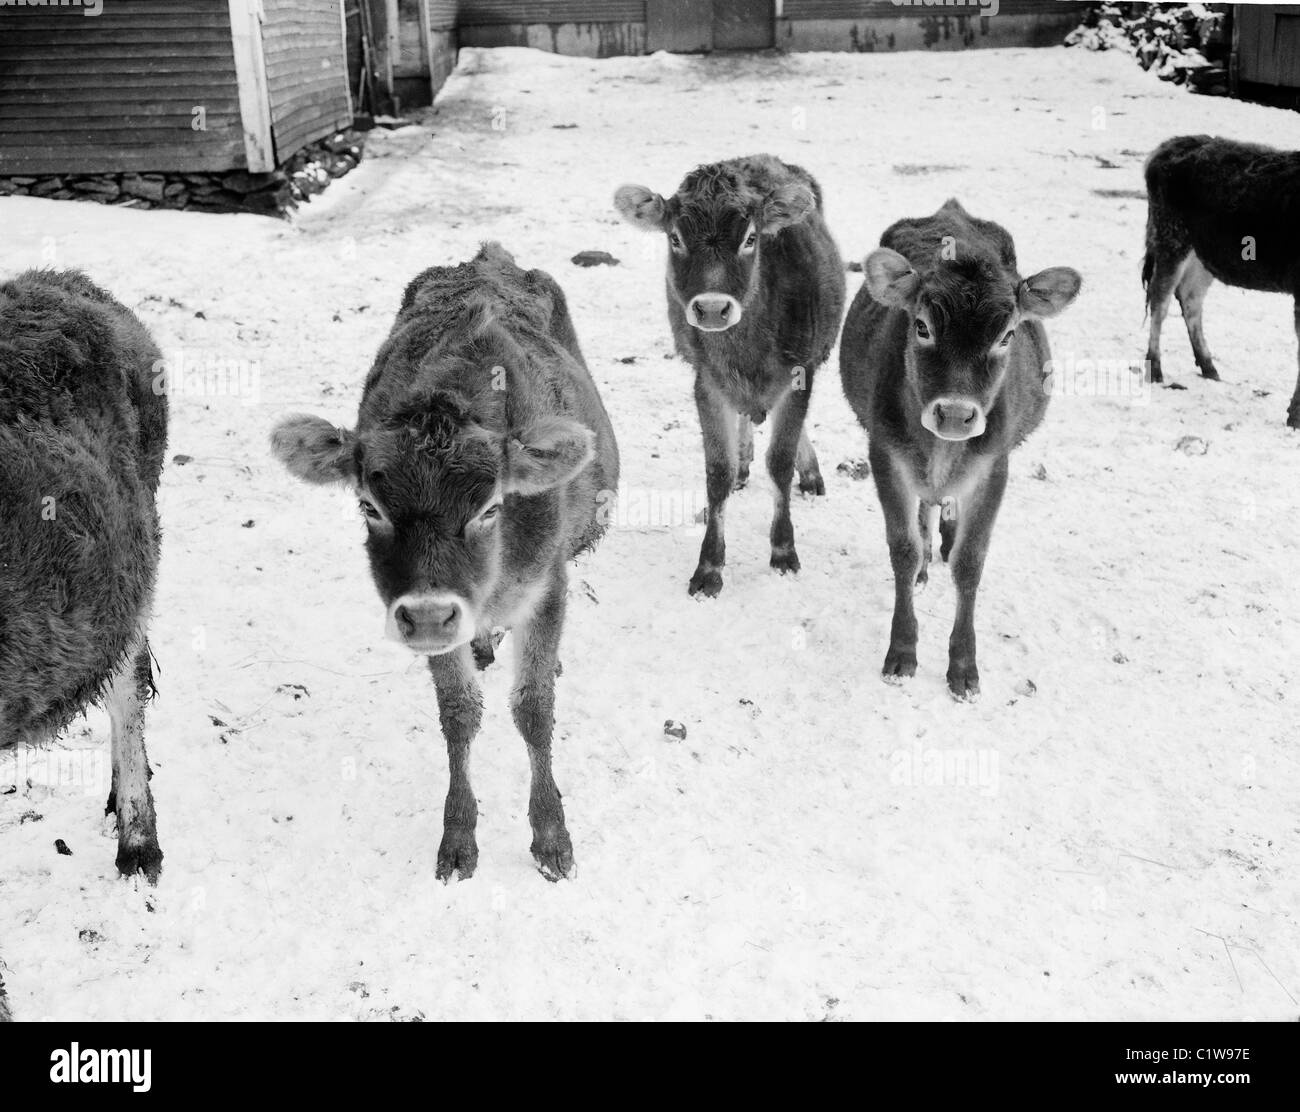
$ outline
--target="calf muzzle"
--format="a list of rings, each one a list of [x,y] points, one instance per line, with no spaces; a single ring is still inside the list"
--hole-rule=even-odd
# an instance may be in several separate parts
[[[921,419],[924,427],[939,438],[952,441],[962,441],[981,435],[986,428],[986,417],[983,407],[976,401],[968,397],[944,396],[933,400],[924,408]]]
[[[743,309],[739,301],[729,295],[714,293],[705,293],[696,296],[689,301],[687,317],[690,324],[703,331],[724,331],[735,325],[741,318]]]
[[[402,595],[389,606],[386,624],[386,635],[392,640],[422,655],[443,653],[471,640],[474,630],[469,603],[459,596],[446,591]]]

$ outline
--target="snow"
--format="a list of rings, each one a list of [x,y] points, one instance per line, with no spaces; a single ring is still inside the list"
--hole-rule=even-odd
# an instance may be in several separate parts
[[[240,395],[176,397],[171,430],[161,507],[166,533],[153,632],[161,692],[148,721],[165,870],[155,892],[117,879],[102,819],[108,720],[97,710],[54,749],[0,755],[0,868],[0,950],[16,1016],[67,1020],[428,1018],[1295,1018],[1300,987],[1297,701],[1300,438],[1282,424],[1297,366],[1288,300],[1215,286],[1205,317],[1224,383],[1200,381],[1175,306],[1165,330],[1165,374],[1186,388],[1137,397],[1057,397],[1040,432],[1016,454],[977,613],[984,695],[976,705],[954,704],[943,683],[954,590],[941,567],[919,600],[921,670],[906,686],[881,682],[893,588],[875,491],[835,469],[866,452],[831,361],[816,381],[811,420],[828,496],[794,504],[802,575],[783,579],[767,569],[769,500],[761,470],[729,506],[727,587],[711,602],[686,596],[700,538],[703,468],[687,367],[672,355],[662,290],[663,242],[618,222],[610,198],[628,180],[668,192],[694,164],[764,150],[807,166],[823,184],[830,224],[846,258],[861,258],[895,217],[929,213],[951,194],[1014,233],[1024,271],[1071,264],[1086,276],[1080,301],[1049,328],[1057,358],[1131,362],[1143,354],[1141,159],[1168,134],[1206,131],[1300,148],[1300,116],[1166,87],[1124,57],[1051,49],[929,54],[575,59],[516,49],[466,52],[421,133],[398,133],[294,220],[118,209],[20,198],[0,200],[6,274],[38,264],[83,267],[136,309],[168,353],[241,363]],[[481,864],[473,880],[442,886],[433,876],[448,771],[425,669],[386,644],[350,497],[295,484],[268,455],[275,419],[297,409],[352,422],[363,376],[410,277],[426,265],[459,262],[490,237],[559,278],[620,439],[626,485],[621,523],[573,572],[554,760],[580,867],[575,881],[546,884],[528,857],[527,760],[508,713],[509,641],[484,680],[489,713],[474,750]],[[624,265],[581,270],[567,260],[580,249],[609,249]],[[1175,450],[1184,435],[1209,443],[1203,456]],[[662,735],[667,718],[687,725],[682,741]]]

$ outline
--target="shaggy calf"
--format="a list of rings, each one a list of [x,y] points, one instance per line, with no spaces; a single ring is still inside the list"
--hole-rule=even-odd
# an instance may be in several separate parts
[[[317,416],[285,418],[273,432],[273,450],[293,475],[310,483],[346,483],[355,489],[365,519],[371,572],[384,607],[387,636],[428,659],[448,748],[451,778],[435,875],[469,877],[477,866],[476,803],[468,775],[469,748],[482,718],[482,696],[474,674],[474,661],[490,661],[495,628],[515,630],[516,678],[511,700],[514,720],[526,743],[532,772],[529,812],[535,858],[543,875],[554,881],[571,872],[574,856],[551,766],[555,674],[565,611],[568,561],[594,545],[608,524],[609,501],[617,487],[619,462],[613,430],[581,353],[560,286],[542,270],[522,271],[500,244],[486,244],[471,262],[426,270],[408,285],[397,319],[366,380],[355,430],[340,429]]]
[[[166,444],[167,403],[155,386],[159,351],[135,315],[77,272],[30,271],[0,285],[0,746],[49,739],[92,703],[103,702],[112,718],[112,784],[108,807],[116,814],[118,831],[117,869],[129,876],[140,872],[155,883],[162,868],[143,732],[145,706],[153,691],[147,627],[161,544],[156,499]]]
[[[1021,280],[1010,235],[998,224],[972,217],[952,199],[932,216],[895,222],[864,262],[865,280],[848,312],[841,342],[841,376],[845,394],[868,435],[870,463],[884,515],[896,591],[890,643],[882,671],[887,678],[915,674],[917,627],[913,603],[914,585],[928,576],[933,510],[940,510],[941,557],[951,562],[958,593],[957,615],[951,636],[947,677],[950,691],[960,699],[979,694],[973,619],[976,595],[993,526],[1007,482],[1009,453],[1040,424],[1050,399],[1044,385],[1050,350],[1040,318],[1052,317],[1072,303],[1082,283],[1076,271],[1058,266]]]
[[[1150,155],[1145,172],[1148,196],[1146,247],[1142,274],[1150,320],[1147,360],[1152,382],[1161,382],[1160,334],[1171,294],[1178,298],[1198,368],[1207,379],[1219,379],[1204,336],[1201,316],[1206,293],[1214,280],[1254,290],[1285,293],[1295,298],[1295,327],[1300,342],[1300,153],[1201,135],[1178,137],[1165,141]],[[1300,429],[1300,376],[1288,407],[1287,426]]]
[[[685,178],[675,195],[667,199],[642,186],[626,185],[617,190],[614,207],[631,224],[668,237],[667,302],[677,350],[696,370],[694,393],[704,441],[708,506],[706,533],[688,592],[716,596],[723,586],[725,504],[732,490],[746,479],[753,452],[751,421],[760,424],[771,411],[774,423],[766,463],[776,490],[770,537],[772,567],[783,573],[800,570],[789,511],[791,479],[797,466],[801,491],[825,494],[817,458],[804,426],[815,371],[827,358],[839,328],[845,297],[844,267],[824,220],[821,189],[809,173],[766,154],[701,166]]]

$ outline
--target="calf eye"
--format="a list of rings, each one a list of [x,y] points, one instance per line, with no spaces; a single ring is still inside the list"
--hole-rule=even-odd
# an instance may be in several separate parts
[[[682,250],[684,247],[683,243],[679,235],[675,232],[669,232],[669,238],[670,246],[675,250]]]
[[[363,499],[358,503],[364,517],[368,520],[373,521],[381,521],[382,517],[376,507],[368,500]]]
[[[1011,329],[1002,339],[1000,342],[1000,346],[1004,347],[1008,346],[1015,334],[1015,329]]]
[[[928,326],[922,319],[917,318],[915,322],[915,331],[918,338],[923,339],[928,339],[932,337]]]
[[[741,251],[747,251],[751,250],[756,246],[757,240],[757,232],[751,231],[746,237],[741,246]]]
[[[498,516],[502,505],[499,503],[485,510],[481,516],[481,520],[485,523],[489,523],[495,520]]]

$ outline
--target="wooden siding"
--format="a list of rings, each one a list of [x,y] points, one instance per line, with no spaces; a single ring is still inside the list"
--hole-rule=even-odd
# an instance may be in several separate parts
[[[431,29],[447,31],[456,29],[460,0],[428,0],[429,12],[429,25]]]
[[[78,7],[0,7],[0,174],[15,174],[222,170],[246,165],[227,0],[105,0],[100,15],[91,17]],[[196,106],[204,110],[206,130],[194,130]]]
[[[351,103],[348,87],[341,0],[262,0],[264,15],[262,31],[276,160],[282,162],[303,146],[351,123]]]
[[[975,14],[979,5],[973,2],[965,6],[947,3],[917,1],[909,4],[896,4],[888,0],[784,0],[781,16],[787,20],[878,19],[888,19],[966,14]],[[999,0],[998,16],[1021,15],[1052,15],[1084,10],[1090,5],[1085,2],[1061,2],[1057,0]]]
[[[520,24],[524,25],[611,22],[644,22],[646,15],[646,0],[459,0],[458,26],[501,24]]]
[[[1237,76],[1242,81],[1294,89],[1300,88],[1300,5],[1276,5],[1265,7],[1236,5],[1234,11]]]

